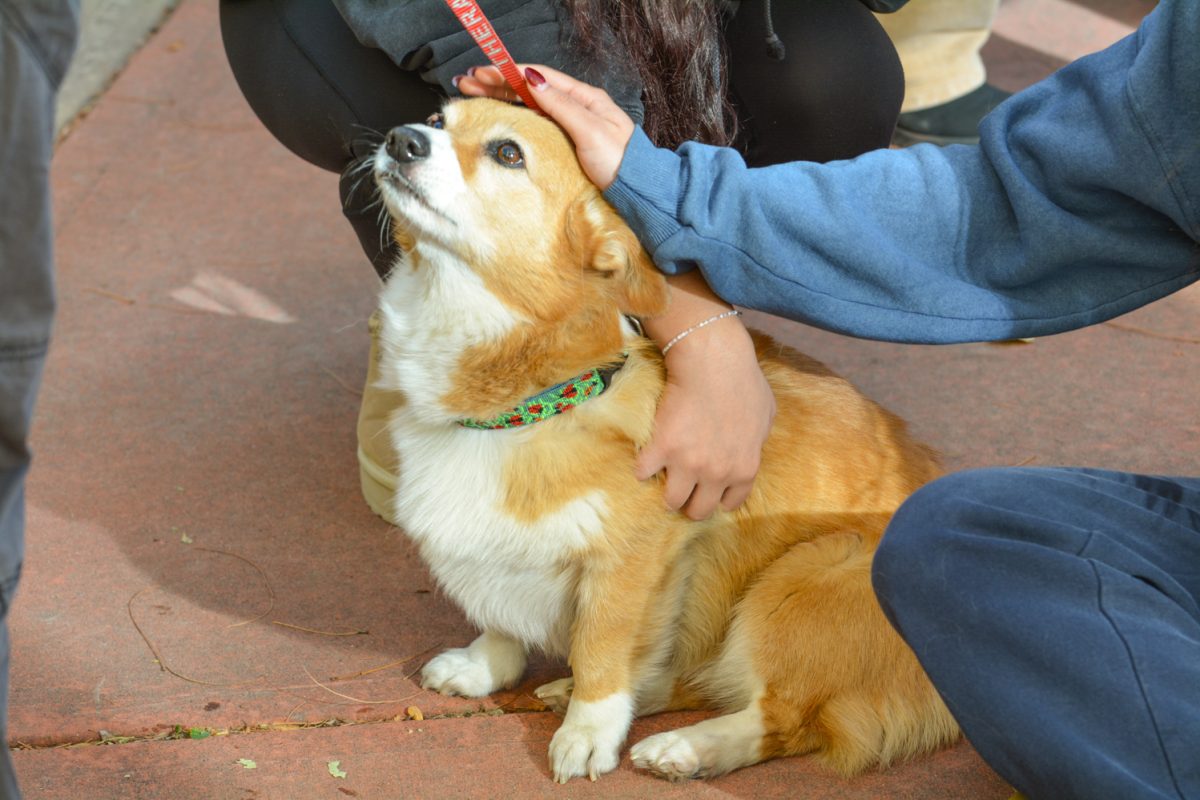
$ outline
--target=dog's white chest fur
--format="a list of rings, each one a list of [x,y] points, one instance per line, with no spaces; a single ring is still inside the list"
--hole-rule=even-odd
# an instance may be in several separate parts
[[[503,509],[503,471],[508,452],[521,432],[499,432],[462,429],[433,432],[413,429],[398,420],[392,433],[402,460],[396,502],[397,517],[410,537],[420,545],[422,556],[444,590],[479,628],[502,633],[561,656],[565,648],[576,577],[569,565],[572,556],[601,531],[607,505],[601,491],[585,495],[532,522],[515,519]]]
[[[576,580],[571,557],[600,534],[607,507],[603,492],[588,493],[533,521],[515,519],[504,507],[506,464],[530,432],[522,430],[486,431],[460,427],[437,403],[448,389],[447,378],[464,347],[481,338],[506,329],[520,322],[479,284],[473,273],[446,262],[435,272],[419,275],[397,270],[383,293],[381,341],[386,355],[381,367],[384,387],[404,391],[408,401],[391,420],[390,433],[400,458],[395,514],[444,590],[479,628],[505,634],[556,655],[565,655]],[[458,321],[471,318],[477,329],[469,330]],[[430,302],[437,295],[453,299],[446,302]]]

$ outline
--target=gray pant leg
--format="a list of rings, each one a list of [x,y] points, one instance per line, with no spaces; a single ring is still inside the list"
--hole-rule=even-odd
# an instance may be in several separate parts
[[[9,644],[6,619],[19,576],[23,556],[24,480],[30,461],[27,439],[37,387],[48,343],[54,309],[49,179],[49,165],[53,147],[55,99],[77,36],[77,3],[51,0],[0,0],[0,743],[7,745],[7,709]],[[6,746],[0,746],[0,798],[18,798],[19,793]]]

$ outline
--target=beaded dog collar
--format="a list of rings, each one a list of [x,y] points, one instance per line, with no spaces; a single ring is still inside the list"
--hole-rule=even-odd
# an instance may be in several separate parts
[[[569,410],[580,404],[601,394],[609,385],[614,374],[623,366],[625,357],[619,363],[599,369],[593,369],[529,398],[513,409],[487,420],[469,419],[458,420],[458,424],[464,427],[485,430],[503,429],[520,427],[540,421]]]

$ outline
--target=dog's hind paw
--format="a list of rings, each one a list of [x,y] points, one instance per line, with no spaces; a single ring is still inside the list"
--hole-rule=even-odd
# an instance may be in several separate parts
[[[762,745],[766,731],[759,704],[755,702],[738,712],[709,719],[694,725],[648,737],[631,748],[631,759],[636,767],[647,769],[660,776],[674,781],[692,778],[713,777],[762,761]]]
[[[684,780],[699,776],[701,767],[701,757],[687,738],[674,731],[670,731],[646,738],[632,747],[630,754],[634,765],[639,768],[647,769],[661,777],[674,781]]]
[[[566,714],[574,686],[574,677],[567,677],[543,685],[534,690],[534,695],[553,711],[562,714]]]

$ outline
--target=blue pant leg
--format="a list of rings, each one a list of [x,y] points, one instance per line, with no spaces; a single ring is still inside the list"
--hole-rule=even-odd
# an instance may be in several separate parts
[[[7,615],[18,581],[23,555],[24,517],[24,482],[30,460],[27,440],[34,402],[49,337],[53,311],[49,165],[53,147],[55,99],[77,36],[77,2],[40,2],[33,0],[0,0],[0,743],[7,744],[7,711],[9,646]],[[0,748],[0,800],[20,797],[6,745]]]
[[[1200,479],[1164,478],[1086,469],[982,469],[947,476],[918,491],[897,512],[876,555],[873,573],[876,590],[886,613],[917,655],[973,745],[998,773],[1033,799],[1200,798]]]

